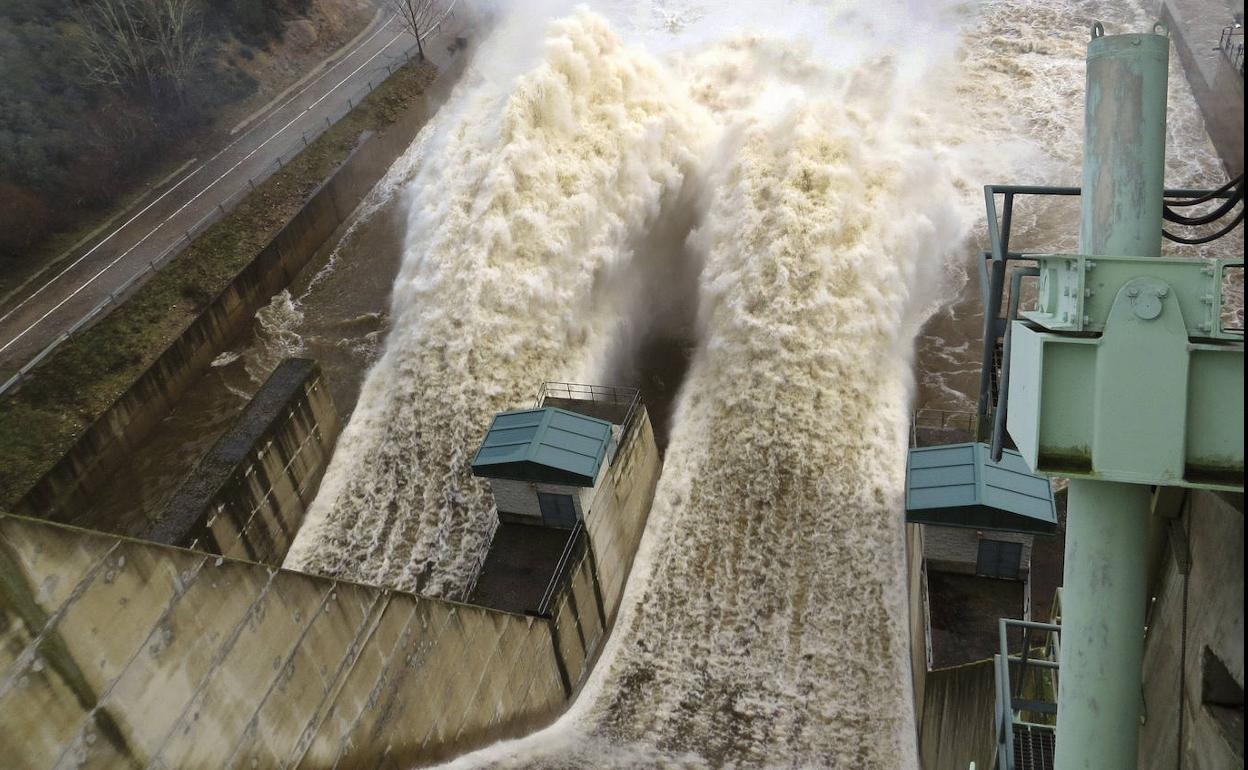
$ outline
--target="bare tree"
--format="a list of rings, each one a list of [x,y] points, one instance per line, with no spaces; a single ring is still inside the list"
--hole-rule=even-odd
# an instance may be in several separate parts
[[[408,32],[416,38],[419,56],[423,62],[425,57],[422,38],[428,35],[431,28],[443,18],[450,8],[444,9],[445,3],[438,0],[387,0],[387,4],[398,14]]]
[[[93,0],[75,7],[74,17],[82,30],[86,48],[84,59],[90,79],[102,84],[122,88],[147,87],[151,78],[147,45],[141,28],[142,21],[132,0]]]
[[[81,29],[85,43],[84,59],[89,76],[96,82],[125,89],[145,89],[154,97],[166,86],[181,100],[185,91],[187,78],[198,62],[203,49],[203,39],[199,0],[86,0],[75,7],[75,19]]]
[[[197,0],[140,0],[149,33],[149,39],[153,55],[157,59],[161,73],[169,82],[177,96],[181,99],[185,91],[187,79],[197,64],[203,49],[203,37],[200,11]]]

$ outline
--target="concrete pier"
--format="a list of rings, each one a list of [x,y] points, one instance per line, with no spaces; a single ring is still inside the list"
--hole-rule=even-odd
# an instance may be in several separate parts
[[[0,739],[5,767],[329,768],[364,767],[397,770],[426,765],[501,739],[523,735],[551,721],[575,696],[593,665],[619,609],[619,599],[649,512],[660,464],[647,414],[640,407],[607,474],[613,505],[601,507],[587,520],[584,544],[557,581],[548,616],[528,616],[318,577],[258,564],[0,513]]]
[[[181,486],[159,522],[143,535],[144,539],[280,566],[324,473],[340,428],[330,391],[315,361],[304,359],[288,359],[280,364],[249,404]]]
[[[1229,177],[1233,177],[1244,171],[1244,80],[1217,47],[1224,28],[1234,23],[1236,15],[1242,20],[1244,8],[1243,0],[1162,0],[1159,11],[1160,20],[1168,26],[1173,42],[1204,118],[1208,134],[1223,162]]]

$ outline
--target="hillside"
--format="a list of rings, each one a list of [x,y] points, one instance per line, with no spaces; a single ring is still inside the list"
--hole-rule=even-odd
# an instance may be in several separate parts
[[[217,141],[237,123],[367,24],[375,10],[369,0],[86,0],[72,4],[50,0],[7,0],[0,8],[0,148],[0,292],[48,261],[83,231],[144,189],[145,184],[174,168]]]

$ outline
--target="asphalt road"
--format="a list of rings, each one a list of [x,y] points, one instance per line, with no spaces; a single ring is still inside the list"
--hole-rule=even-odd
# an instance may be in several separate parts
[[[241,198],[251,179],[261,179],[274,168],[279,158],[286,159],[319,131],[358,101],[394,67],[402,63],[416,41],[395,17],[386,15],[348,51],[238,134],[214,156],[186,171],[148,195],[105,234],[80,249],[57,270],[41,277],[7,299],[0,308],[0,384],[6,381],[49,344],[69,331],[77,322],[160,255],[187,238],[187,232],[221,205],[226,210]],[[426,47],[441,45],[440,35],[425,43]]]

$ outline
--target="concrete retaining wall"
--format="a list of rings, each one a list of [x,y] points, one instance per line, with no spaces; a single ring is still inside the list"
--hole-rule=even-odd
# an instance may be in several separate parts
[[[330,391],[316,362],[305,359],[288,359],[279,366],[175,494],[163,517],[142,538],[242,559],[280,566],[324,473],[340,428]]]
[[[591,524],[556,591],[549,617],[523,616],[291,572],[257,564],[0,513],[0,737],[5,766],[28,768],[145,766],[170,768],[333,767],[409,768],[431,763],[500,739],[528,733],[555,718],[584,682],[604,644],[645,522],[661,463],[645,411],[640,409],[607,478],[611,504],[596,503]]]
[[[644,408],[638,408],[621,433],[620,446],[604,478],[596,488],[593,507],[585,523],[598,571],[597,576],[606,615],[613,620],[617,614],[627,578],[642,536],[662,467],[654,437],[652,425]]]
[[[926,679],[929,664],[928,647],[926,590],[923,554],[924,547],[923,526],[919,524],[906,524],[906,563],[909,635],[912,682],[916,720],[916,725],[921,723],[925,693]]]
[[[994,725],[995,693],[993,661],[986,660],[961,666],[934,670],[928,673],[920,730],[920,746],[921,766],[926,770],[966,770],[973,761],[978,769],[994,767],[996,738]]]
[[[500,738],[521,734],[552,718],[568,697],[551,640],[550,621],[406,595],[27,519],[0,516],[0,629],[0,738],[6,766],[28,768],[72,766],[255,767],[407,767],[436,760]]]
[[[1233,178],[1244,171],[1244,80],[1217,48],[1223,28],[1232,24],[1236,11],[1242,16],[1244,3],[1224,0],[1162,0],[1159,10],[1160,20],[1167,25],[1187,78],[1205,120],[1205,127],[1226,168],[1229,177]]]
[[[617,615],[626,581],[648,517],[659,475],[662,467],[647,410],[643,407],[635,410],[621,434],[620,448],[595,488],[594,504],[585,521],[585,534],[571,556],[570,563],[549,610],[552,638],[561,673],[570,696],[577,692],[591,671]]]
[[[415,103],[382,134],[363,134],[360,145],[312,195],[303,208],[121,396],[87,429],[74,447],[27,492],[15,508],[18,513],[56,521],[71,521],[108,477],[159,424],[188,387],[206,371],[211,361],[251,327],[255,312],[290,283],[325,240],[342,224],[390,165],[412,141],[428,114],[423,98]]]
[[[1180,766],[1194,770],[1243,767],[1244,601],[1244,520],[1242,494],[1236,504],[1221,495],[1190,491],[1178,524],[1187,533],[1190,574],[1185,577],[1175,553],[1183,551],[1182,538],[1170,537],[1156,601],[1152,608],[1145,648],[1143,681],[1144,717],[1139,740],[1140,767],[1149,770]],[[1204,680],[1206,653],[1221,661],[1239,689],[1239,708],[1222,708],[1216,703],[1215,682]],[[1180,738],[1180,708],[1183,728]]]

